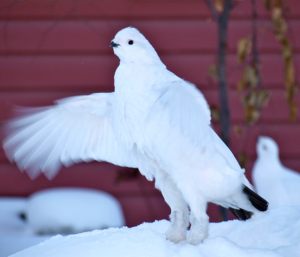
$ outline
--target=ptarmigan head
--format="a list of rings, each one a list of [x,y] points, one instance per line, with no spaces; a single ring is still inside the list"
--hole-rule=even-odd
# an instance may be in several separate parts
[[[274,158],[278,158],[279,152],[278,146],[276,142],[271,138],[266,136],[261,136],[258,138],[257,145],[257,149],[258,157],[261,158],[269,158],[267,159]]]
[[[158,55],[153,47],[145,37],[135,28],[131,27],[127,27],[119,31],[112,40],[110,45],[113,49],[114,53],[118,56],[121,62],[128,63],[135,63],[140,65],[144,64],[148,64],[163,65]]]

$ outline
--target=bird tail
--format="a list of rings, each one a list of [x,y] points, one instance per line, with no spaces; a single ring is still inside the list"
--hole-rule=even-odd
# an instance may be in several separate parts
[[[248,187],[246,186],[244,186],[243,191],[244,192],[251,203],[257,210],[262,211],[266,211],[268,208],[268,202],[263,198],[256,193]],[[230,208],[230,211],[240,220],[246,220],[250,218],[253,214],[252,212],[242,209],[243,208],[238,209]]]
[[[230,210],[234,215],[234,216],[240,220],[245,220],[250,219],[253,214],[254,213],[245,210],[241,208],[239,209],[229,208]]]
[[[261,211],[266,211],[268,208],[268,201],[267,201],[259,195],[252,190],[246,186],[244,186],[243,191],[247,196],[252,205],[258,210]]]

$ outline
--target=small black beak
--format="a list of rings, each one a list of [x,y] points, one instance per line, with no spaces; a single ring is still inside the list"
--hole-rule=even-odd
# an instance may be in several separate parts
[[[114,48],[120,46],[120,44],[116,43],[113,41],[111,41],[110,46],[110,47]]]

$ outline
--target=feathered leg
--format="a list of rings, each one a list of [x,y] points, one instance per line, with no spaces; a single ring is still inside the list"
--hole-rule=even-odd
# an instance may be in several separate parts
[[[182,241],[186,239],[186,232],[189,225],[189,211],[188,206],[184,200],[182,195],[170,177],[165,173],[159,171],[159,177],[154,178],[156,179],[155,185],[161,192],[165,200],[169,206],[171,210],[170,218],[171,222],[171,226],[169,228],[166,233],[166,238],[171,241],[176,243]]]
[[[197,199],[197,201],[193,203],[193,202],[190,203],[191,213],[190,217],[191,227],[189,232],[188,233],[187,237],[187,241],[192,244],[196,245],[203,241],[207,236],[208,234],[208,229],[209,219],[207,213],[206,214],[207,203],[206,201],[199,199]]]

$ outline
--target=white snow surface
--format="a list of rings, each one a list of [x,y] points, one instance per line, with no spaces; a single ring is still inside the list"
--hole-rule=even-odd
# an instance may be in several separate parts
[[[300,208],[296,207],[287,207],[270,210],[266,213],[256,214],[256,216],[247,221],[231,221],[219,223],[211,223],[209,227],[209,236],[204,242],[196,246],[184,242],[177,244],[171,242],[165,239],[165,232],[168,226],[168,221],[163,220],[152,223],[145,223],[133,228],[115,228],[99,231],[97,230],[69,236],[56,236],[37,245],[20,252],[11,256],[16,257],[64,257],[68,256],[77,257],[97,257],[101,256],[110,257],[142,257],[218,257],[300,257]]]
[[[26,212],[28,217],[28,225],[37,233],[47,234],[52,233],[76,233],[90,230],[107,228],[110,227],[120,227],[124,225],[124,217],[119,202],[112,196],[104,192],[89,189],[69,188],[57,188],[40,191],[34,194],[29,199]]]
[[[25,210],[27,201],[26,198],[18,197],[1,197],[0,200],[0,233],[8,233],[12,231],[15,231],[22,230],[24,226],[24,222],[19,218],[20,213],[24,212]]]
[[[32,233],[25,222],[19,218],[20,213],[25,213],[27,202],[27,198],[17,197],[0,197],[0,257],[5,257],[16,252],[36,244],[46,239],[46,236],[37,236]]]
[[[58,188],[41,191],[28,198],[14,197],[0,197],[0,257],[5,257],[41,242],[50,237],[47,233],[73,233],[100,228],[115,227],[119,227],[124,225],[124,219],[122,211],[118,202],[110,195],[101,191],[79,188]],[[20,217],[21,212],[27,215],[27,221],[22,221]],[[46,235],[40,235],[36,233],[43,233]]]

